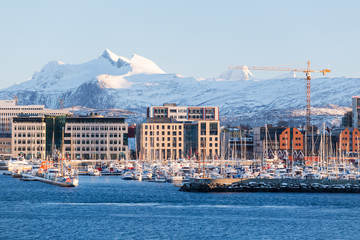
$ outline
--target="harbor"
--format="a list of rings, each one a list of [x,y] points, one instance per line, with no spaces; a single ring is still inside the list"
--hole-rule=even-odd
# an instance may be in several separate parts
[[[304,165],[298,162],[287,165],[282,162],[247,160],[215,160],[201,161],[181,159],[176,161],[141,161],[129,160],[113,161],[103,160],[94,161],[62,160],[54,161],[48,160],[33,162],[20,159],[1,163],[13,167],[9,171],[3,173],[24,181],[38,181],[64,187],[76,187],[79,183],[79,175],[99,177],[110,176],[124,180],[130,180],[161,183],[171,182],[174,187],[180,187],[180,191],[198,192],[280,192],[319,193],[323,192],[332,193],[360,193],[360,177],[358,164],[349,162],[328,166],[315,163],[311,165]]]
[[[296,237],[314,239],[342,239],[348,235],[357,236],[360,210],[358,205],[360,194],[335,194],[323,193],[319,194],[299,193],[271,193],[255,192],[202,194],[191,192],[180,192],[169,183],[162,183],[139,181],[127,181],[118,176],[79,176],[79,186],[75,188],[64,188],[38,182],[23,182],[0,173],[0,187],[2,191],[0,199],[1,228],[0,239],[31,239],[49,236],[50,229],[57,229],[51,233],[51,238],[62,239],[71,239],[81,232],[81,238],[91,238],[95,236],[104,235],[109,239],[165,239],[169,236],[179,239],[216,239],[220,237],[227,239],[246,239],[250,232],[255,232],[257,238],[287,239],[290,231]],[[13,231],[4,228],[12,225]],[[262,226],[260,231],[258,226]]]

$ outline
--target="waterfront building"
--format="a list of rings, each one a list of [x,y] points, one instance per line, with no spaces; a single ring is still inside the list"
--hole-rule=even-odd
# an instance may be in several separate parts
[[[149,160],[171,160],[178,159],[183,157],[184,141],[184,123],[178,123],[170,118],[154,118],[152,119],[148,119],[147,123],[138,124],[137,128],[138,150],[140,159]]]
[[[161,106],[152,106],[147,109],[147,118],[173,118],[179,121],[189,121],[210,120],[219,120],[219,107],[210,107],[182,106],[178,106],[174,103],[166,103]]]
[[[12,125],[11,134],[12,134],[11,151],[13,157],[22,156],[26,158],[38,158],[45,159],[46,155],[46,123],[44,117],[30,117],[27,116],[23,117],[13,117],[11,127]]]
[[[253,140],[254,142],[254,149],[253,153],[255,159],[261,159],[262,157],[267,158],[272,156],[280,150],[280,146],[279,137],[281,134],[286,128],[287,127],[274,127],[271,125],[267,125],[264,127],[257,127],[253,128],[254,136]]]
[[[336,138],[338,147],[336,148],[339,150],[346,153],[354,152],[358,153],[360,148],[360,132],[358,129],[354,128],[346,128],[344,129],[338,129],[338,131],[333,131],[332,134],[337,137]]]
[[[280,150],[287,150],[291,152],[295,151],[304,150],[304,135],[296,128],[285,128],[287,129],[283,130],[279,137],[280,145]]]
[[[11,153],[11,134],[7,133],[0,133],[0,154],[3,155],[10,155]]]
[[[220,149],[228,154],[224,157],[227,158],[231,159],[233,158],[248,159],[252,158],[253,154],[253,132],[248,129],[247,129],[240,127],[227,127],[229,128],[225,128],[221,131],[228,137],[221,137],[221,146],[225,146]]]
[[[204,121],[199,121],[197,122],[198,126],[198,153],[200,158],[212,159],[213,158],[218,158],[218,157],[220,153],[220,122],[215,120],[213,121],[208,121],[202,120]]]
[[[207,120],[201,121],[191,121],[179,122],[172,118],[148,118],[147,122],[137,125],[137,145],[140,158],[147,160],[173,160],[181,158],[187,158],[194,157],[198,159],[208,158],[207,159],[219,157],[220,150],[220,122]]]
[[[220,132],[219,111],[219,107],[200,107],[178,106],[174,103],[166,103],[161,106],[152,106],[147,109],[147,122],[137,126],[137,149],[140,157],[147,160],[154,159],[164,160],[194,157],[198,159],[209,158],[217,158],[220,153]]]
[[[95,114],[91,114],[88,116],[76,116],[66,118],[64,139],[64,150],[67,156],[73,159],[120,159],[129,157],[128,146],[128,124],[126,123],[124,118],[114,117],[105,117]]]
[[[21,116],[25,115],[30,116],[44,117],[46,115],[62,115],[71,114],[66,110],[65,110],[46,109],[44,105],[17,105],[17,104],[16,100],[0,100],[0,133],[11,133],[12,126],[11,125],[13,116],[14,117]]]

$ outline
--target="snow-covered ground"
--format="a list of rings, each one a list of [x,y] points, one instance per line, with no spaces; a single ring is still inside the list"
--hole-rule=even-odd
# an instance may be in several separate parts
[[[276,78],[261,80],[247,69],[228,69],[217,77],[209,79],[202,78],[184,77],[179,74],[166,73],[152,61],[135,54],[129,59],[117,55],[106,49],[100,57],[81,64],[67,64],[60,61],[53,61],[44,66],[40,72],[35,72],[31,80],[0,90],[0,99],[12,99],[15,94],[19,98],[19,104],[43,104],[50,108],[60,108],[59,98],[63,100],[65,107],[80,106],[98,111],[106,110],[106,114],[112,114],[107,109],[122,109],[135,113],[127,115],[135,121],[142,121],[146,112],[146,107],[154,105],[161,105],[166,102],[173,102],[179,105],[202,106],[220,106],[220,116],[225,123],[236,124],[262,125],[266,123],[276,123],[280,121],[288,121],[298,125],[304,124],[305,120],[306,90],[306,82],[301,74],[285,73]],[[314,122],[320,124],[323,120],[330,124],[339,123],[339,119],[346,111],[350,111],[352,96],[360,95],[359,78],[312,78],[312,96],[311,103]],[[135,114],[141,114],[135,118]]]

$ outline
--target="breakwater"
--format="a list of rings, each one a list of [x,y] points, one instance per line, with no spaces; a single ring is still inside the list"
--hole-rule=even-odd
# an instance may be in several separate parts
[[[185,183],[180,189],[180,191],[195,192],[292,192],[315,193],[360,193],[360,180],[330,180],[326,179],[322,180],[309,179],[266,179],[256,178],[254,179],[237,180],[233,179],[226,181],[226,179],[220,179],[217,181],[213,179],[205,179],[197,180],[192,179],[189,183]]]

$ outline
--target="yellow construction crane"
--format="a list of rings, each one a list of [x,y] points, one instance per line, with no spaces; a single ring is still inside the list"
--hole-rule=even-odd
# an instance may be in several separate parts
[[[256,70],[275,71],[279,71],[300,72],[304,72],[306,75],[307,95],[306,93],[306,124],[307,130],[309,130],[311,125],[310,122],[310,118],[311,114],[310,110],[311,94],[311,73],[317,73],[315,72],[323,73],[324,76],[325,74],[330,72],[330,69],[316,70],[311,70],[310,65],[310,61],[308,61],[307,64],[307,68],[305,69],[294,68],[276,67],[257,67],[237,66],[233,66],[228,68],[231,69],[241,69]]]

